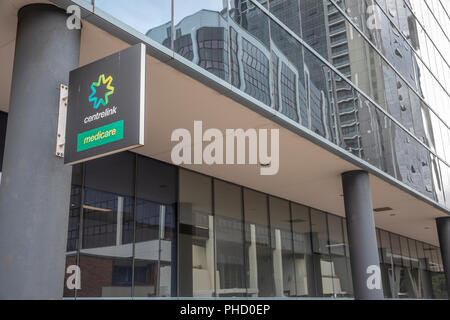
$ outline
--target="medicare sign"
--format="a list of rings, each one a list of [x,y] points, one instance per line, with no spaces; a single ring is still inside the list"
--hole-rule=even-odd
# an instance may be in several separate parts
[[[66,164],[74,164],[130,149],[144,145],[145,80],[145,48],[144,44],[139,44],[70,72],[66,132],[66,139],[64,156]]]

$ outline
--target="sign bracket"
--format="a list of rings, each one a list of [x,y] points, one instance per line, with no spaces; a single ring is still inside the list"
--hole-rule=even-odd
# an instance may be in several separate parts
[[[59,102],[58,125],[56,143],[56,156],[59,157],[64,158],[65,144],[65,137],[67,117],[68,93],[68,86],[63,84],[59,85],[60,93]]]

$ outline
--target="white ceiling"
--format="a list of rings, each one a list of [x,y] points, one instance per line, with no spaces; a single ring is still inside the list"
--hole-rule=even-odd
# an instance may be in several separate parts
[[[194,120],[202,120],[205,128],[276,128],[280,129],[280,170],[277,176],[261,176],[257,166],[188,166],[193,170],[217,177],[342,216],[344,212],[340,173],[359,168],[307,140],[278,125],[160,61],[148,56],[147,63],[146,145],[134,151],[169,163],[171,147],[170,136],[175,128],[192,128]],[[445,214],[408,193],[372,175],[370,177],[374,207],[390,207],[395,210],[375,214],[376,225],[381,228],[437,245],[438,241],[434,219]],[[2,73],[0,80],[0,110],[8,110],[17,10],[23,5],[34,1],[0,0],[0,69]],[[127,47],[125,43],[85,21],[83,23],[80,66]]]

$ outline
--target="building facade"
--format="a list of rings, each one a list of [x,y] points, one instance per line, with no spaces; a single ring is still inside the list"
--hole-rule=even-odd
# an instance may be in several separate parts
[[[392,299],[447,299],[450,281],[450,111],[450,62],[445,54],[450,47],[450,7],[445,1],[373,0],[311,0],[105,1],[26,1],[21,5],[5,0],[5,28],[2,40],[6,80],[0,84],[0,173],[0,275],[2,298],[250,297]],[[66,167],[54,153],[59,94],[53,87],[67,83],[69,71],[136,43],[144,43],[147,48],[146,146],[76,165]],[[259,165],[174,165],[171,160],[171,132],[178,128],[189,128],[199,119],[209,128],[280,129],[280,171],[272,177],[259,176]],[[380,284],[371,289],[366,284],[369,265],[380,271]],[[81,269],[80,288],[68,287],[71,265]],[[77,18],[77,11],[65,11],[72,4],[80,13],[81,27],[69,27],[69,22]],[[31,279],[36,270],[43,273],[39,280]]]

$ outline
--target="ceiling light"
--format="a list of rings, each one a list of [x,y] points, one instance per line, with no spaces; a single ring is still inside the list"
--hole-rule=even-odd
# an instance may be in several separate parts
[[[390,211],[394,210],[390,207],[378,207],[380,208],[376,208],[372,211],[376,212],[381,212]]]

